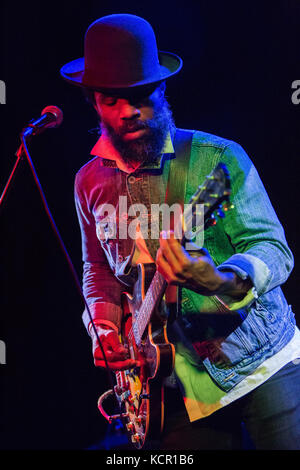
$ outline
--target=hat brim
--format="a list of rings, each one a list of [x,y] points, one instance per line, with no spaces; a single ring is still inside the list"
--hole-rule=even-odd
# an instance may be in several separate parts
[[[178,73],[182,67],[182,59],[175,54],[163,51],[159,51],[160,75],[155,79],[146,79],[129,85],[120,83],[117,86],[109,87],[100,83],[96,87],[82,82],[84,71],[84,58],[80,58],[72,61],[64,65],[60,70],[60,74],[65,80],[74,85],[95,90],[115,90],[130,89],[162,82],[163,81]]]

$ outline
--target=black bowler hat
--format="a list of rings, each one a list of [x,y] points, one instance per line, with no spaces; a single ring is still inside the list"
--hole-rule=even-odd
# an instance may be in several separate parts
[[[182,60],[176,55],[168,52],[158,51],[154,32],[150,24],[144,19],[134,15],[126,14],[113,14],[99,19],[92,23],[85,34],[84,49],[84,58],[73,60],[62,67],[60,71],[63,78],[74,85],[96,90],[121,90],[158,83],[178,73],[182,66]]]

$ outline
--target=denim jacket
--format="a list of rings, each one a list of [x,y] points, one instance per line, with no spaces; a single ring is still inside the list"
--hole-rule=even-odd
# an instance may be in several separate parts
[[[230,269],[243,279],[250,277],[253,287],[241,302],[235,302],[227,296],[204,296],[187,289],[182,288],[181,305],[181,316],[169,327],[169,339],[176,347],[175,370],[180,380],[186,374],[176,367],[176,359],[184,357],[196,370],[205,368],[221,389],[228,391],[259,366],[263,361],[277,352],[289,342],[295,331],[294,315],[284,296],[280,287],[287,279],[293,267],[293,257],[285,239],[284,231],[274,211],[263,185],[253,164],[241,146],[231,141],[204,132],[194,131],[185,198],[186,203],[201,183],[220,161],[225,162],[230,174],[232,191],[231,198],[234,208],[214,226],[207,229],[204,235],[204,246],[209,252],[218,269]],[[75,200],[82,236],[83,268],[83,289],[93,318],[110,320],[120,328],[122,315],[121,293],[134,282],[134,270],[131,265],[134,249],[134,240],[123,235],[117,228],[121,226],[126,230],[135,219],[126,212],[128,205],[142,203],[151,213],[151,204],[160,204],[164,201],[167,175],[174,155],[164,154],[158,163],[128,174],[118,169],[113,163],[98,157],[94,158],[80,169],[75,178]],[[159,243],[157,239],[151,239],[149,232],[145,240],[150,253],[154,260]],[[116,208],[115,212],[102,212],[105,206]],[[85,311],[82,319],[88,328],[89,319]]]

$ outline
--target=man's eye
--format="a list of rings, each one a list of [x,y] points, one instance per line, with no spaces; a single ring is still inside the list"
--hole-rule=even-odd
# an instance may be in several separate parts
[[[114,106],[117,102],[117,98],[113,97],[108,97],[104,98],[104,101],[103,101],[105,105],[110,106]]]

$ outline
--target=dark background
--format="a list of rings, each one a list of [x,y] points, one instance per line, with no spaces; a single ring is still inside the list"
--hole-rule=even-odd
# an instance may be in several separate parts
[[[30,119],[39,117],[42,109],[49,104],[60,106],[64,113],[64,121],[60,128],[46,132],[32,141],[31,154],[53,215],[79,276],[81,276],[81,255],[80,234],[73,202],[73,182],[76,171],[90,158],[89,153],[97,137],[87,132],[96,125],[95,113],[86,105],[79,89],[64,82],[57,73],[63,64],[83,55],[83,36],[89,24],[99,17],[113,13],[132,13],[142,16],[150,22],[156,32],[160,49],[177,53],[183,58],[184,66],[182,72],[168,83],[168,95],[177,126],[203,130],[240,142],[257,167],[277,213],[285,228],[287,240],[295,255],[296,267],[283,289],[299,319],[299,274],[297,236],[299,129],[300,106],[292,103],[292,82],[300,78],[299,44],[300,18],[299,0],[226,2],[215,0],[147,2],[95,1],[53,2],[1,2],[1,43],[0,79],[6,82],[7,104],[0,107],[1,124],[1,140],[0,191],[2,191],[15,160],[14,154],[19,144],[19,132]],[[0,449],[82,449],[97,445],[105,436],[106,424],[96,407],[97,397],[109,387],[106,374],[93,366],[90,342],[81,321],[83,306],[65,261],[47,219],[29,169],[26,164],[20,172],[1,212],[0,340],[5,341],[7,349],[7,365],[0,365]]]

